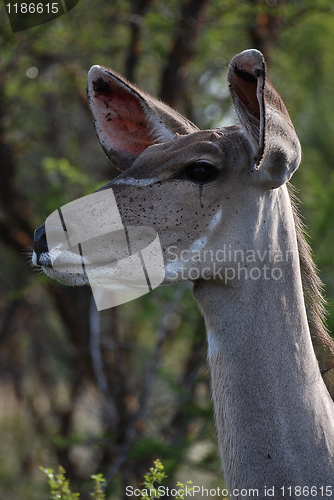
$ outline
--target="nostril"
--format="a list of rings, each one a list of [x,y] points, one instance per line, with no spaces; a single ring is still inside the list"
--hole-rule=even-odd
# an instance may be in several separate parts
[[[34,235],[34,250],[38,257],[41,253],[48,252],[48,248],[46,236],[45,225],[43,224],[36,229]]]

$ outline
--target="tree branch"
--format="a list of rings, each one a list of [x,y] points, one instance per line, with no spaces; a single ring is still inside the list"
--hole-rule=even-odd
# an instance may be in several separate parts
[[[116,406],[114,401],[110,394],[107,379],[103,367],[103,363],[100,345],[101,330],[100,315],[97,309],[93,296],[92,295],[90,305],[90,349],[94,374],[99,388],[105,398],[108,415],[108,425],[110,430],[114,432],[117,426],[119,418]]]
[[[114,463],[106,475],[106,478],[108,485],[112,480],[126,460],[129,452],[137,434],[137,424],[146,414],[149,395],[161,360],[161,352],[164,341],[168,332],[167,317],[174,311],[185,292],[189,287],[189,283],[184,282],[180,285],[174,294],[173,299],[168,303],[163,312],[157,332],[155,348],[152,354],[151,362],[147,371],[139,398],[139,407],[136,413],[130,421],[127,427],[125,441],[119,448],[118,456]]]
[[[131,0],[132,14],[130,17],[130,41],[128,53],[126,60],[125,67],[125,77],[132,82],[136,81],[135,80],[135,70],[138,64],[141,51],[141,38],[143,23],[143,17],[149,8],[153,0]]]
[[[177,108],[180,103],[184,98],[185,90],[185,82],[187,74],[186,69],[190,62],[195,52],[196,44],[199,37],[200,31],[205,19],[205,13],[210,3],[210,0],[186,0],[182,6],[180,23],[178,27],[175,31],[176,35],[167,59],[167,63],[162,74],[161,83],[160,98],[171,106]]]

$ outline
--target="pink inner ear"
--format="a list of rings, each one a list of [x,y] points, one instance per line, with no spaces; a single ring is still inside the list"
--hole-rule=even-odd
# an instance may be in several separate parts
[[[243,56],[239,56],[232,67],[232,71],[230,77],[230,82],[240,101],[245,105],[247,109],[255,118],[260,119],[260,109],[257,94],[258,75],[259,76],[264,74],[264,69],[259,66],[259,61],[248,53]]]
[[[124,151],[137,156],[141,154],[146,148],[154,143],[154,138],[151,133],[147,118],[137,96],[133,95],[128,91],[123,89],[117,85],[113,85],[110,81],[102,83],[98,81],[94,82],[95,98],[94,103],[96,107],[96,117],[99,129],[98,133],[106,146],[110,145],[110,149],[114,149]]]
[[[259,105],[256,92],[257,90],[257,82],[247,82],[236,76],[234,84],[234,88],[237,94],[239,99],[246,107],[250,113],[252,115],[259,120],[260,118],[260,112]]]

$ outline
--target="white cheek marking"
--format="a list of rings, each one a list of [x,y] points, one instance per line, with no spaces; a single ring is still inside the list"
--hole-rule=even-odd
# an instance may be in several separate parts
[[[215,215],[212,220],[210,224],[210,230],[212,230],[217,226],[221,219],[222,213],[222,212],[220,209]]]
[[[184,267],[182,262],[178,260],[172,262],[165,266],[165,279],[170,279],[175,281],[179,278],[178,274],[184,270]]]
[[[216,337],[215,333],[210,330],[207,330],[208,351],[208,358],[221,351],[220,347],[221,347],[218,340],[217,339],[217,335]]]
[[[190,252],[193,252],[197,250],[201,250],[205,247],[207,240],[208,239],[204,236],[196,240],[192,245],[190,249]]]
[[[121,179],[113,181],[113,184],[120,185],[120,184],[136,186],[145,186],[153,184],[159,181],[159,179],[158,178],[144,179],[138,179],[130,177],[128,178]]]

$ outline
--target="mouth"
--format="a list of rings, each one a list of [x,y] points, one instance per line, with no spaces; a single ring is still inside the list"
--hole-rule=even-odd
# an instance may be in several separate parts
[[[150,266],[150,260],[152,253],[146,254],[146,266],[143,260],[143,254],[133,254],[124,259],[115,259],[115,255],[107,262],[104,255],[98,257],[95,253],[93,259],[89,260],[83,257],[80,245],[75,249],[78,251],[63,250],[61,243],[57,248],[53,248],[49,251],[38,254],[34,251],[31,260],[33,267],[38,268],[44,272],[49,277],[67,285],[76,286],[90,285],[93,288],[113,291],[140,290],[150,290],[156,287],[163,281],[164,275],[162,264],[156,269]]]
[[[78,286],[88,285],[89,281],[85,269],[82,264],[82,260],[80,256],[68,251],[67,252],[58,250],[54,248],[49,252],[44,252],[38,255],[35,251],[32,252],[31,261],[32,267],[42,271],[49,277],[67,285]],[[58,261],[61,255],[61,263]]]
[[[49,223],[49,219],[35,231],[34,250],[31,260],[33,267],[38,268],[49,277],[67,285],[74,286],[90,285],[99,310],[132,300],[150,291],[160,285],[164,280],[164,260],[159,237],[156,231],[150,227],[142,226],[121,226],[92,236],[93,231],[98,232],[102,230],[99,222],[93,222],[90,218],[85,227],[83,223],[78,214],[78,225],[73,224],[65,229],[58,225]]]

